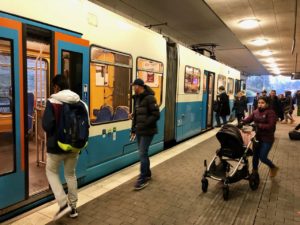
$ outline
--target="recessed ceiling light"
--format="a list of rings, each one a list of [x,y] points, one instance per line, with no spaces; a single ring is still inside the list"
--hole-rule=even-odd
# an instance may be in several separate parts
[[[275,63],[275,59],[273,58],[266,58],[265,61],[269,63]]]
[[[274,68],[278,68],[278,65],[275,63],[271,63],[266,65],[269,67]]]
[[[268,40],[266,39],[261,38],[257,39],[253,40],[252,39],[251,44],[258,46],[262,46],[267,44],[268,42]]]
[[[260,54],[262,56],[268,56],[272,55],[272,51],[268,50],[261,50],[263,51],[259,51],[258,54]]]
[[[255,19],[244,19],[246,20],[242,20],[238,22],[240,26],[241,27],[245,29],[251,29],[257,27],[258,27],[259,23],[259,20]]]

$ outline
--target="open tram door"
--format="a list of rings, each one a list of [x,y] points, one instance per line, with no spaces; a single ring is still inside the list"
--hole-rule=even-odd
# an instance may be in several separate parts
[[[25,190],[25,165],[24,142],[24,123],[22,122],[24,118],[24,98],[23,85],[22,38],[22,23],[13,20],[0,17],[0,216],[6,212],[5,208],[24,200],[26,195]]]
[[[73,36],[57,32],[54,32],[54,41],[55,51],[54,49],[55,64],[54,68],[55,74],[60,74],[66,77],[69,83],[70,89],[79,95],[84,102],[89,105],[89,66],[89,41]],[[85,153],[80,155],[76,170],[78,179],[82,178],[85,174],[86,170],[87,159],[87,155]],[[52,86],[51,89],[52,92]],[[79,183],[80,186],[80,180]]]
[[[215,73],[208,71],[205,70],[204,72],[203,79],[203,107],[202,105],[203,110],[203,114],[202,127],[204,130],[209,129],[211,129],[213,126],[213,111],[214,91],[214,85]]]

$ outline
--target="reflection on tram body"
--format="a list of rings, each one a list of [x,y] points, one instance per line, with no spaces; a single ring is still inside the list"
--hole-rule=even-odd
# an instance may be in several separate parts
[[[13,104],[14,100],[12,95],[13,91],[13,78],[11,61],[12,51],[11,42],[7,40],[0,39],[0,156],[0,176],[4,174],[9,173],[14,171],[14,139],[13,116]]]

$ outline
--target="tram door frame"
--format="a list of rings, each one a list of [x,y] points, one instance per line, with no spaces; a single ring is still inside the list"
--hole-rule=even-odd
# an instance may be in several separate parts
[[[25,167],[25,158],[24,127],[23,118],[25,117],[24,108],[24,95],[23,86],[24,82],[22,53],[23,49],[22,34],[22,22],[0,17],[0,38],[10,40],[12,45],[11,52],[12,75],[13,89],[12,95],[14,100],[13,105],[14,105],[12,115],[14,142],[14,171],[0,175],[0,211],[5,208],[26,199],[25,185],[25,176],[26,172]]]
[[[65,34],[58,32],[54,32],[54,58],[55,56],[54,65],[54,70],[55,74],[59,74],[63,75],[64,71],[64,65],[63,52],[68,52],[71,54],[82,54],[82,64],[81,68],[82,74],[81,73],[82,78],[81,80],[82,88],[82,92],[81,90],[82,95],[80,97],[87,105],[89,108],[89,75],[90,77],[89,68],[90,68],[89,63],[89,50],[90,46],[89,45],[89,41],[84,39]],[[79,184],[81,186],[80,179],[86,175],[87,162],[88,162],[87,154],[81,154],[78,161],[76,171],[77,177],[79,180]],[[65,182],[62,169],[60,175],[63,182]],[[50,93],[52,93],[52,85]],[[71,89],[72,91],[72,86]]]
[[[214,113],[213,112],[214,92],[215,77],[215,73],[210,71],[205,70],[204,73],[205,79],[203,79],[206,83],[206,90],[203,90],[203,95],[204,113],[203,117],[204,119],[205,125],[204,123],[203,129],[209,129],[213,128],[213,117]]]

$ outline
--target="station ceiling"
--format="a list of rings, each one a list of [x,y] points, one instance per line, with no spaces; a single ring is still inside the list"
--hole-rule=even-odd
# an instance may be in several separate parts
[[[295,64],[296,52],[300,49],[296,47],[293,56],[291,50],[293,41],[294,14],[295,10],[294,5],[295,0],[189,0],[94,0],[91,1],[111,10],[145,26],[150,25],[167,23],[167,25],[155,26],[152,29],[179,41],[188,46],[199,44],[213,43],[217,45],[215,52],[218,61],[225,63],[247,74],[255,75],[274,74],[274,67],[268,68],[269,62],[264,61],[267,58],[272,58],[272,67],[276,63],[277,69],[284,74],[289,74],[295,71]],[[239,25],[239,21],[250,18],[259,19],[259,26],[252,29],[242,29]],[[258,47],[253,45],[251,41],[258,38],[262,38],[268,41],[266,45]],[[266,49],[272,51],[272,55],[268,57],[259,56],[260,51]]]

